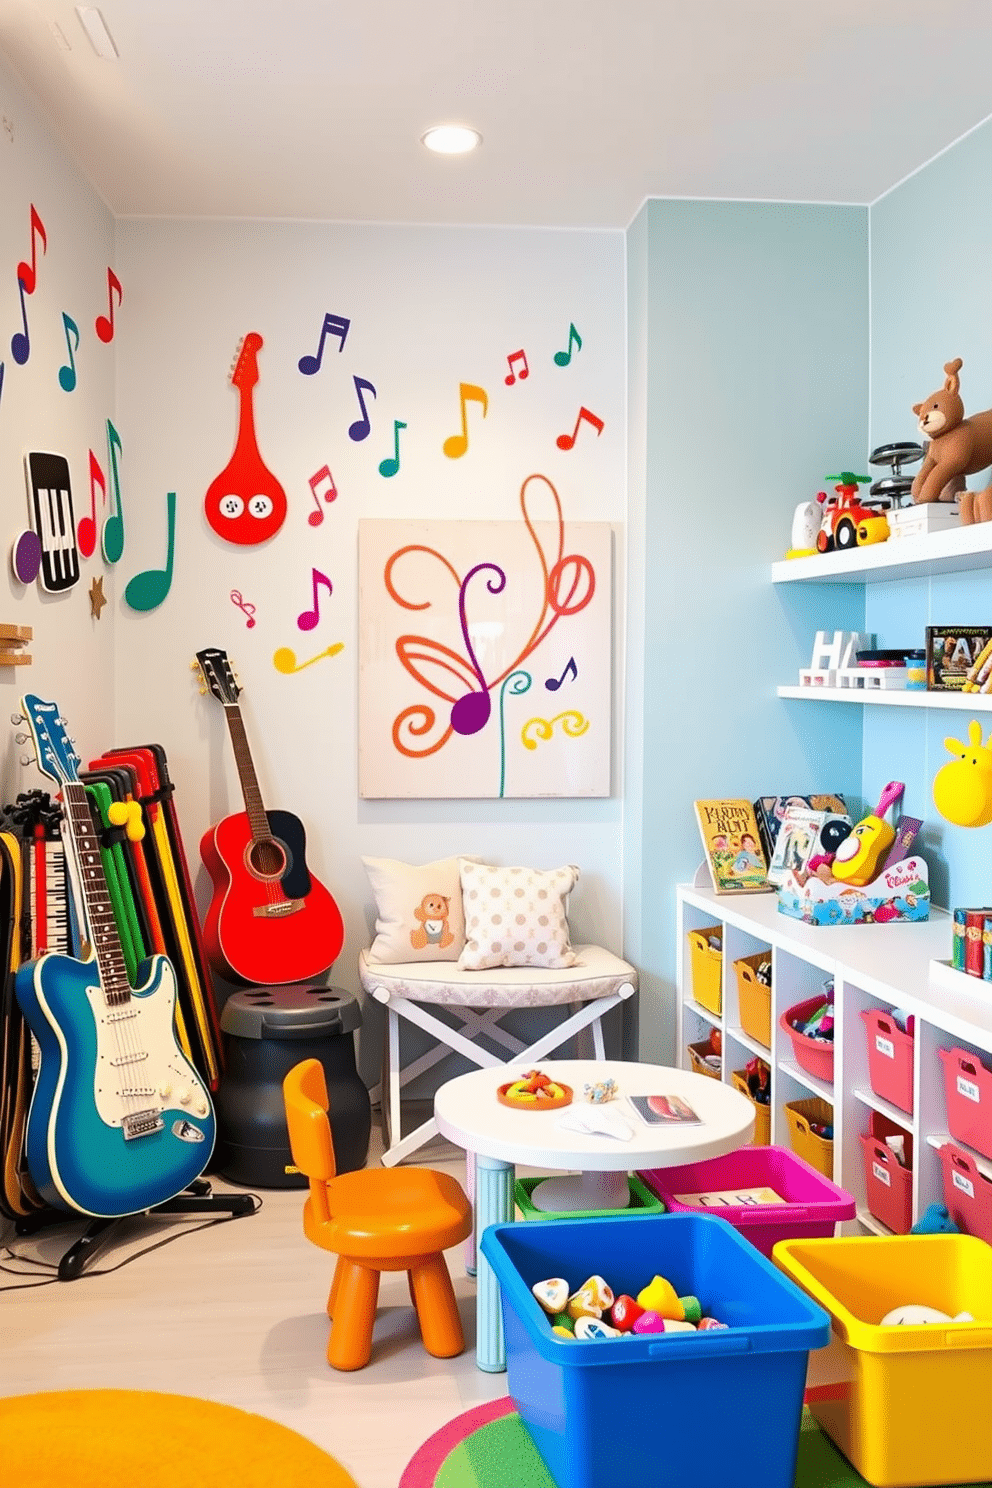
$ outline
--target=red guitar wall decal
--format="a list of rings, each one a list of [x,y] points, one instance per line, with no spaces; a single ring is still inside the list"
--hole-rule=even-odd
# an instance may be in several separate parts
[[[246,809],[210,828],[201,839],[200,853],[214,886],[203,929],[205,949],[213,967],[224,977],[239,982],[269,985],[312,979],[328,969],[342,950],[344,932],[341,914],[331,894],[310,874],[305,861],[306,836],[301,820],[289,812],[264,809],[238,703],[240,691],[224,651],[212,647],[196,653],[203,681],[225,710]]]
[[[231,374],[231,381],[240,394],[238,429],[235,448],[228,464],[209,486],[205,499],[205,513],[210,526],[219,537],[238,545],[254,545],[270,539],[283,524],[287,510],[287,501],[284,489],[262,460],[256,440],[252,395],[259,378],[257,355],[263,344],[262,336],[253,332],[247,335],[240,347]]]

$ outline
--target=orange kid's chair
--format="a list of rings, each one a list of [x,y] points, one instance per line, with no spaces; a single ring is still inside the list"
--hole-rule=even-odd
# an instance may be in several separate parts
[[[462,1187],[452,1176],[424,1168],[365,1169],[337,1176],[323,1066],[315,1059],[306,1059],[289,1071],[282,1085],[293,1162],[309,1179],[311,1193],[304,1206],[304,1232],[311,1242],[338,1255],[327,1307],[332,1323],[327,1354],[330,1365],[341,1370],[361,1369],[369,1362],[381,1271],[407,1270],[411,1297],[417,1313],[424,1346],[434,1357],[452,1357],[464,1351],[464,1336],[443,1251],[467,1238],[472,1226],[472,1211]]]

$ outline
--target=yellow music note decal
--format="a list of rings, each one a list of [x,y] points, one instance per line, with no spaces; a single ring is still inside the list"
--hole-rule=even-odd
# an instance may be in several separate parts
[[[294,651],[288,647],[280,648],[273,654],[273,663],[277,671],[287,675],[295,673],[326,657],[334,656],[344,649],[344,643],[335,643],[319,654],[305,661],[298,663]]]
[[[466,404],[471,401],[478,402],[482,408],[482,418],[488,413],[488,397],[484,388],[460,382],[459,389],[462,433],[448,438],[443,445],[443,454],[453,459],[462,457],[467,451],[469,442],[468,435]]]
[[[588,731],[590,724],[581,713],[574,710],[568,710],[548,720],[540,717],[533,717],[525,723],[521,731],[521,737],[524,747],[532,750],[536,750],[538,740],[551,740],[555,723],[562,723],[562,732],[569,737],[578,737]],[[537,738],[529,737],[532,732]]]

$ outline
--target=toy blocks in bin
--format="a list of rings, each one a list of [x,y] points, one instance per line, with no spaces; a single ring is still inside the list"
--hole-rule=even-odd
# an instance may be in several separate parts
[[[876,1009],[867,1009],[860,1013],[866,1031],[870,1085],[874,1093],[910,1115],[913,1111],[913,1063],[914,1041],[911,1017],[908,1032],[901,1029],[892,1014]]]
[[[992,1387],[992,1247],[969,1235],[938,1234],[883,1237],[839,1237],[827,1240],[790,1240],[775,1247],[774,1263],[832,1316],[829,1351],[817,1361],[820,1374],[836,1383],[812,1392],[809,1408],[816,1421],[867,1482],[881,1488],[992,1482],[992,1435],[984,1429]],[[937,1309],[952,1320],[943,1324],[881,1325],[882,1317],[910,1302]],[[975,1321],[953,1321],[962,1312],[971,1313]]]
[[[780,1017],[779,1026],[792,1042],[794,1056],[798,1065],[808,1073],[828,1083],[833,1083],[834,1047],[832,1041],[812,1038],[801,1032],[801,1028],[830,1001],[824,993],[788,1008]]]
[[[720,1016],[722,1008],[722,944],[723,928],[720,924],[686,932],[691,960],[691,982],[693,999],[716,1016]]]
[[[733,964],[738,986],[738,1001],[741,1027],[747,1035],[768,1049],[771,1042],[771,951],[767,950],[734,960]]]
[[[829,1316],[729,1225],[707,1215],[669,1214],[490,1226],[480,1243],[500,1285],[506,1345],[508,1391],[557,1488],[617,1488],[618,1484],[645,1485],[660,1482],[712,1488],[735,1479],[748,1464],[760,1464],[760,1488],[793,1488],[808,1354],[829,1340]],[[592,1275],[601,1274],[615,1294],[634,1296],[660,1274],[679,1294],[696,1296],[707,1314],[728,1325],[722,1330],[633,1334],[579,1341],[558,1336],[530,1289],[545,1278],[562,1277],[573,1291]]]
[[[908,1234],[912,1224],[912,1191],[913,1139],[911,1134],[879,1112],[871,1112],[868,1134],[860,1135],[864,1163],[867,1208],[873,1216],[896,1235]],[[889,1136],[902,1137],[905,1162],[901,1164],[894,1149],[885,1144]]]
[[[735,1088],[753,1104],[755,1120],[754,1131],[750,1145],[754,1147],[763,1147],[768,1145],[771,1139],[770,1120],[770,1104],[757,1101],[751,1093],[747,1070],[732,1071],[732,1082]]]
[[[992,1074],[973,1053],[957,1047],[937,1050],[943,1069],[948,1125],[951,1136],[957,1141],[965,1144],[986,1158],[992,1159]]]
[[[813,875],[801,883],[790,871],[780,886],[778,896],[778,911],[815,925],[849,925],[901,921],[925,921],[929,919],[930,897],[927,865],[920,857],[912,856],[887,867],[873,880],[861,887],[838,881],[827,883]]]
[[[822,1135],[813,1129],[814,1125],[833,1129],[833,1109],[830,1103],[820,1097],[812,1097],[785,1103],[783,1107],[790,1130],[790,1142],[796,1154],[823,1176],[833,1178],[833,1138]]]
[[[770,1257],[775,1243],[790,1238],[825,1238],[834,1235],[836,1223],[852,1219],[856,1211],[855,1199],[788,1149],[775,1146],[749,1147],[715,1158],[681,1166],[642,1171],[638,1176],[657,1194],[671,1213],[704,1211],[730,1223],[763,1254]]]
[[[939,1149],[942,1173],[944,1201],[951,1219],[965,1233],[976,1237],[992,1245],[992,1181],[979,1170],[974,1157],[951,1142],[946,1142]]]

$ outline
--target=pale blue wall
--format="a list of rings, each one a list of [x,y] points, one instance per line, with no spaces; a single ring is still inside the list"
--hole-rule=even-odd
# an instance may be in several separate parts
[[[630,541],[631,566],[643,565],[644,599],[643,730],[628,746],[627,799],[643,801],[639,877],[628,877],[631,922],[639,924],[642,1058],[669,1059],[674,1046],[674,885],[691,877],[701,853],[691,802],[697,798],[836,788],[857,797],[861,787],[862,709],[780,702],[774,689],[807,663],[815,629],[861,626],[864,599],[860,589],[773,589],[769,564],[788,547],[793,507],[822,488],[827,473],[864,462],[868,433],[868,229],[866,208],[654,200],[646,204],[629,234],[630,316],[643,315],[643,368],[634,361],[629,414],[636,428],[638,401],[646,408],[642,482],[631,481],[631,523],[643,548]]]
[[[987,123],[875,204],[870,211],[871,269],[871,444],[919,439],[911,406],[942,384],[944,362],[962,356],[961,391],[967,413],[992,407],[992,194],[992,129]],[[985,902],[989,898],[990,829],[966,830],[948,824],[936,813],[931,794],[933,775],[949,757],[943,745],[944,736],[967,737],[968,713],[865,708],[864,794],[871,797],[891,777],[906,781],[906,811],[927,821],[924,843],[935,901],[947,905]],[[881,644],[922,644],[926,624],[979,624],[992,622],[992,585],[986,572],[872,586],[867,595],[868,626],[878,632]],[[971,489],[987,483],[988,475],[968,478]]]

